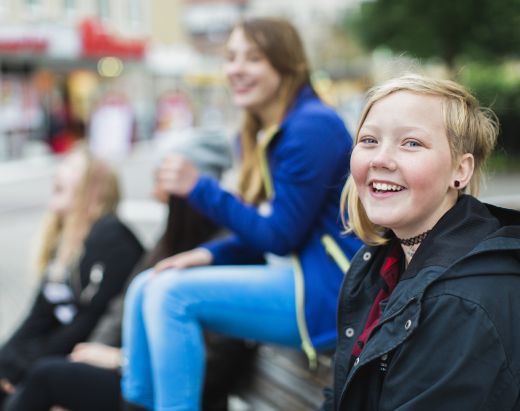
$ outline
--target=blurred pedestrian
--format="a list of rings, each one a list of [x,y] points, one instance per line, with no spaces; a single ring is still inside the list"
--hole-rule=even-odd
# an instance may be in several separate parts
[[[193,105],[188,95],[180,90],[170,90],[160,95],[156,106],[154,130],[152,138],[155,140],[161,140],[184,130],[191,129],[194,125]]]
[[[29,314],[0,350],[0,387],[1,397],[15,392],[17,385],[23,380],[28,369],[40,358],[51,355],[69,353],[76,344],[87,338],[106,309],[111,299],[120,292],[134,266],[141,257],[143,249],[136,237],[115,215],[119,199],[119,189],[117,177],[110,167],[83,151],[75,151],[64,160],[56,174],[42,237],[42,244],[39,250],[38,270],[43,278]]]
[[[204,329],[240,338],[304,349],[313,365],[316,360],[316,349],[330,348],[335,339],[334,315],[338,290],[349,259],[361,245],[354,236],[341,236],[338,220],[340,190],[344,181],[351,143],[351,139],[341,118],[317,97],[310,83],[309,68],[299,35],[291,24],[282,19],[263,18],[244,21],[232,31],[227,44],[227,60],[225,68],[235,102],[244,112],[244,122],[240,131],[241,168],[239,175],[239,192],[236,196],[222,189],[214,179],[201,175],[189,159],[174,154],[164,160],[158,174],[162,187],[171,194],[187,198],[188,202],[211,219],[233,231],[231,235],[169,258],[139,276],[132,282],[126,297],[123,332],[124,365],[122,387],[129,408],[200,410],[204,365]],[[270,259],[272,253],[286,258]],[[267,253],[272,264],[265,264]]]
[[[461,86],[451,81],[436,80],[416,75],[407,75],[390,81],[372,89],[361,118],[351,159],[351,176],[346,184],[342,204],[349,212],[348,227],[368,244],[355,257],[341,289],[338,318],[338,341],[335,359],[334,389],[323,410],[518,410],[520,402],[520,334],[517,327],[520,304],[520,213],[483,203],[476,199],[483,166],[496,141],[498,126],[494,115],[479,106],[478,101]]]
[[[125,157],[131,152],[132,146],[135,142],[137,138],[136,120],[134,111],[126,95],[120,92],[113,92],[106,94],[93,108],[89,126],[88,139],[89,148],[96,156],[110,160],[119,160]]]

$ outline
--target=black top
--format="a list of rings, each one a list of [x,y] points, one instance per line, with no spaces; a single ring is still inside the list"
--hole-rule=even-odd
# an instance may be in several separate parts
[[[106,309],[111,299],[121,291],[129,274],[143,253],[143,248],[136,236],[114,214],[108,214],[99,219],[93,226],[84,243],[84,251],[79,264],[79,271],[72,269],[68,284],[74,295],[68,302],[52,302],[44,291],[49,282],[43,280],[31,310],[24,322],[0,350],[0,378],[7,378],[13,383],[19,382],[29,367],[39,358],[55,354],[67,355],[77,343],[85,341]],[[63,316],[58,315],[57,305],[70,308],[67,315]]]

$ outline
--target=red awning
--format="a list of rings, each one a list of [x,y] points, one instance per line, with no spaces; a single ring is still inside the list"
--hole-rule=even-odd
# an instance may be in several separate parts
[[[96,57],[112,56],[129,59],[141,59],[144,55],[146,45],[146,41],[142,39],[130,39],[120,38],[108,33],[100,22],[92,19],[85,19],[80,25],[80,31],[82,46],[82,55],[85,57]]]

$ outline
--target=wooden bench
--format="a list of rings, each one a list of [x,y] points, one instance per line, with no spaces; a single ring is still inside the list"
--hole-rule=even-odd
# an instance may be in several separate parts
[[[315,371],[309,369],[307,360],[304,354],[293,350],[270,346],[261,346],[258,351],[251,376],[239,387],[237,392],[231,396],[229,403],[229,411],[314,411],[320,408],[323,401],[323,395],[322,391],[325,386],[331,386],[332,380],[331,357],[326,355],[319,355],[318,360],[318,367]]]

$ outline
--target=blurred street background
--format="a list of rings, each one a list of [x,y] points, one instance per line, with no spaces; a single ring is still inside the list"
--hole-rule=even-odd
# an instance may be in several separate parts
[[[238,122],[237,112],[232,106],[221,68],[224,58],[223,47],[231,27],[244,16],[274,15],[288,18],[300,29],[314,70],[313,82],[320,95],[338,110],[353,133],[366,90],[375,83],[407,71],[415,71],[438,77],[454,79],[469,87],[486,106],[491,106],[500,119],[501,131],[498,149],[488,165],[489,177],[481,197],[496,204],[520,208],[520,2],[516,0],[436,0],[144,0],[0,0],[0,341],[4,339],[24,314],[36,282],[31,265],[35,241],[50,192],[52,176],[60,157],[80,139],[115,163],[122,179],[124,199],[120,212],[147,246],[151,245],[160,233],[166,210],[151,199],[152,174],[160,155],[161,141],[195,127],[217,128],[232,138]]]

